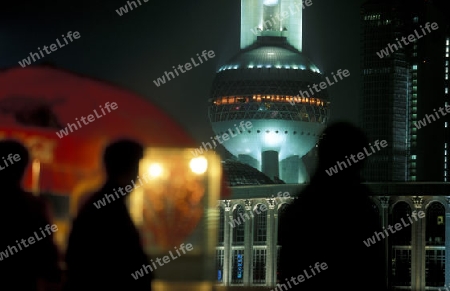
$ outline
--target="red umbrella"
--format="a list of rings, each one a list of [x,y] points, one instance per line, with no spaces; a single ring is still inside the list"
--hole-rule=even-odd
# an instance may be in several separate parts
[[[33,158],[40,161],[40,177],[39,186],[42,191],[58,194],[70,194],[83,188],[82,184],[97,184],[102,174],[101,158],[104,145],[117,138],[126,137],[136,139],[146,146],[157,147],[196,147],[196,143],[175,121],[157,107],[137,95],[113,85],[59,69],[45,66],[26,67],[4,70],[0,75],[0,138],[18,138],[29,148]],[[32,189],[32,172],[31,167],[23,181],[26,189]],[[227,195],[226,186],[222,194]]]

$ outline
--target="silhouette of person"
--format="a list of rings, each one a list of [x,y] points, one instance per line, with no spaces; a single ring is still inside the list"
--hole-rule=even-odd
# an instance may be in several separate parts
[[[310,183],[298,194],[296,199],[287,207],[280,220],[280,263],[281,275],[278,282],[293,290],[362,290],[377,291],[386,290],[385,267],[383,241],[368,247],[362,242],[382,230],[379,216],[373,203],[370,199],[371,192],[366,185],[361,184],[362,178],[360,174],[364,164],[365,158],[349,164],[347,159],[369,148],[369,142],[363,131],[347,122],[337,122],[325,128],[322,139],[318,142],[318,165]],[[330,167],[336,166],[337,162],[347,162],[346,166],[341,165],[342,170],[330,174]]]
[[[121,139],[107,146],[104,152],[103,159],[106,175],[106,182],[101,188],[86,199],[73,222],[67,245],[66,257],[67,277],[64,290],[76,291],[87,290],[125,290],[129,291],[140,290],[151,290],[151,281],[153,277],[151,273],[136,280],[130,275],[149,263],[148,258],[143,249],[139,233],[132,221],[126,203],[128,195],[124,188],[137,179],[139,166],[139,161],[143,156],[143,147],[135,141],[125,139]],[[98,200],[105,200],[105,205],[99,207]]]
[[[60,286],[62,272],[59,265],[61,257],[54,241],[53,230],[46,233],[45,229],[50,230],[52,225],[43,200],[22,189],[21,183],[29,162],[29,154],[27,148],[17,141],[13,140],[1,140],[0,145],[0,182],[2,189],[2,201],[0,215],[0,228],[2,233],[0,237],[0,290],[57,290]],[[57,231],[57,225],[54,230]]]

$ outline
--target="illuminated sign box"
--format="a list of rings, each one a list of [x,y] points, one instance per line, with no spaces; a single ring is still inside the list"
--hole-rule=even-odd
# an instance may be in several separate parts
[[[178,290],[178,286],[186,286],[181,290],[187,290],[186,283],[192,283],[196,290],[212,285],[217,275],[215,271],[215,252],[217,240],[218,212],[217,205],[220,195],[221,169],[220,157],[211,151],[197,157],[192,156],[193,149],[187,148],[147,148],[140,164],[139,178],[141,183],[136,183],[136,187],[131,195],[129,209],[135,223],[141,232],[144,242],[144,246],[151,259],[170,257],[163,266],[157,264],[153,271],[155,279],[155,290]],[[192,246],[189,251],[182,253],[181,246],[185,249],[188,244]],[[202,282],[203,287],[194,284]]]

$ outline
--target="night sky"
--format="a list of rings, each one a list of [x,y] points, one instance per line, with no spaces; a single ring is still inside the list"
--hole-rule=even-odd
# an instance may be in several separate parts
[[[215,72],[234,55],[239,52],[240,16],[240,0],[219,1],[170,1],[140,0],[141,5],[120,17],[115,10],[127,4],[126,0],[83,1],[40,1],[33,7],[26,2],[17,1],[0,9],[0,68],[4,69],[19,66],[18,62],[27,57],[30,52],[38,52],[37,48],[54,43],[69,31],[78,31],[82,37],[40,59],[33,65],[48,62],[58,67],[115,84],[134,92],[160,107],[175,119],[200,143],[208,140],[213,134],[207,115],[207,102]],[[326,76],[340,69],[349,69],[350,76],[328,88],[332,103],[331,120],[342,119],[357,123],[359,86],[359,39],[360,33],[359,16],[360,6],[365,0],[312,0],[313,5],[303,10],[303,51]],[[184,64],[204,50],[214,50],[215,57],[159,87],[152,82],[179,64]]]

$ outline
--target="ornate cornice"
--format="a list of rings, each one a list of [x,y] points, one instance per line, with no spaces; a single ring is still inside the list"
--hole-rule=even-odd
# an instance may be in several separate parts
[[[413,195],[412,200],[416,209],[418,209],[422,208],[422,207],[424,200],[422,197],[423,196],[414,196]]]
[[[225,211],[230,211],[231,209],[231,200],[224,200]]]
[[[247,199],[244,201],[245,205],[245,210],[250,211],[251,209],[252,204],[252,200]]]
[[[381,205],[383,209],[387,209],[389,206],[389,201],[390,197],[388,196],[379,196],[378,199],[379,200]]]
[[[270,198],[268,199],[267,200],[269,208],[270,209],[274,209],[276,204],[275,203],[275,199]]]

